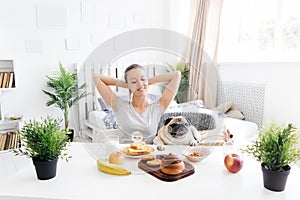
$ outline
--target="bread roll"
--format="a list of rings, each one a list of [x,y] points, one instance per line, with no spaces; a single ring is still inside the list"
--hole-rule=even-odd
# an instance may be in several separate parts
[[[145,161],[154,160],[156,158],[155,155],[145,155],[141,157],[141,160]]]
[[[130,146],[131,148],[139,150],[143,150],[146,144],[145,142],[134,142],[136,143],[131,143]]]
[[[176,175],[182,173],[185,169],[185,165],[183,161],[179,159],[176,155],[170,154],[168,154],[162,158],[162,165],[161,163],[160,168],[161,172],[162,172],[169,175]]]

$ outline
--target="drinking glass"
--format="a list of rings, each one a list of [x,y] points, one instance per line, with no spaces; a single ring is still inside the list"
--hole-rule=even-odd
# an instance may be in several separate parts
[[[134,143],[141,142],[142,142],[143,138],[143,134],[141,132],[137,131],[136,131],[131,134],[131,138]]]
[[[119,151],[120,150],[119,141],[119,136],[117,135],[107,135],[106,138],[106,150],[108,154],[109,154],[115,151]]]
[[[119,136],[117,135],[108,135],[107,138],[108,142],[112,145],[118,147],[119,145]]]

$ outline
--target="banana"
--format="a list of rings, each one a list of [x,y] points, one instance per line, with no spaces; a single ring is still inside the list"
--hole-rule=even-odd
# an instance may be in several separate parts
[[[131,171],[130,171],[124,167],[120,165],[109,163],[104,160],[98,159],[97,161],[97,165],[99,170],[105,173],[117,175],[130,175],[131,173]]]

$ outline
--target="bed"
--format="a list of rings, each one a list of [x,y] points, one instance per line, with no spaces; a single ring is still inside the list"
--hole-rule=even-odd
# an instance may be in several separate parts
[[[104,67],[92,65],[90,66],[84,66],[84,70],[79,73],[80,77],[80,83],[87,83],[86,91],[89,95],[87,97],[80,101],[79,106],[80,140],[87,141],[98,142],[105,139],[106,135],[118,134],[118,126],[112,108],[108,105],[105,102],[96,89],[92,79],[92,74],[95,72],[115,77],[122,78],[124,70],[128,65],[124,66],[119,64],[117,65],[111,65]],[[163,125],[166,119],[173,116],[185,116],[199,131],[216,129],[218,127],[218,123],[217,119],[219,114],[214,111],[205,108],[201,100],[195,100],[178,104],[174,100],[169,107],[161,117],[157,130],[159,130]],[[159,64],[146,64],[141,64],[145,67],[148,77],[151,77],[161,73],[165,73],[169,70],[167,65]],[[165,86],[164,84],[159,84],[155,85],[150,85],[148,92],[148,98],[150,102],[159,98]],[[128,99],[128,91],[125,89],[116,87],[112,87],[113,91],[122,98]]]
[[[186,117],[197,129],[201,133],[205,133],[207,138],[204,145],[211,144],[216,145],[220,145],[229,140],[249,141],[255,137],[258,127],[255,123],[247,121],[230,118],[220,112],[214,110],[206,109],[205,106],[201,100],[194,100],[186,102],[180,104],[173,102],[162,116],[159,124],[157,128],[157,132],[161,128],[165,120],[170,117],[180,115]],[[86,78],[84,81],[92,87],[87,87],[88,96],[80,102],[79,107],[81,112],[79,113],[80,139],[85,142],[102,142],[106,140],[107,136],[112,135],[118,135],[118,127],[112,110],[101,97],[96,90],[91,79]],[[166,66],[160,65],[143,65],[147,67],[148,76],[150,77],[160,73],[164,73],[167,71]],[[149,88],[149,93],[148,95],[149,101],[155,101],[160,95],[164,85],[157,85]],[[118,77],[123,77],[119,74],[119,70],[114,67],[108,66],[111,68],[107,71],[107,75]],[[122,89],[114,87],[114,91],[123,98],[128,98],[127,91],[122,91]],[[234,139],[229,139],[226,130],[230,130],[230,134],[234,134]],[[84,68],[93,73],[96,69]],[[255,133],[250,135],[245,135],[250,131],[243,131],[246,130],[251,129],[250,133]],[[101,68],[97,69],[101,72]]]

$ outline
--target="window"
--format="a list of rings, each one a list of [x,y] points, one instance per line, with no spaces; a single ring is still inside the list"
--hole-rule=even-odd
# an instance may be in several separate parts
[[[220,34],[218,56],[219,62],[231,62],[240,61],[244,62],[277,61],[300,61],[300,14],[299,10],[300,4],[300,0],[225,0],[223,3],[223,8],[221,16]]]

